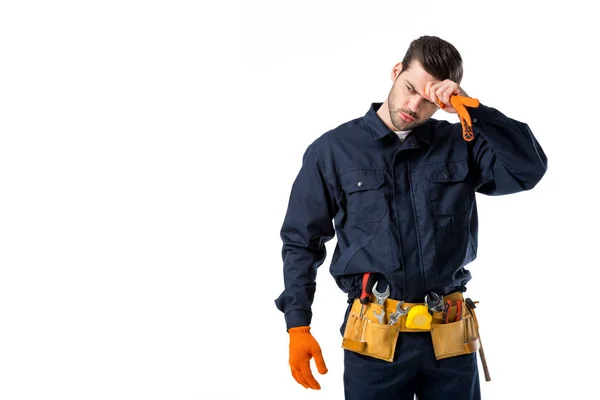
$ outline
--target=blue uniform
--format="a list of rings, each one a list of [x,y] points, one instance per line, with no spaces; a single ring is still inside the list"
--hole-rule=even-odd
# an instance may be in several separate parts
[[[458,290],[464,291],[471,275],[466,266],[477,256],[478,220],[475,193],[497,196],[533,189],[547,171],[547,158],[527,124],[507,117],[498,110],[480,103],[479,107],[467,109],[473,121],[474,140],[467,142],[462,138],[462,125],[432,118],[412,130],[403,143],[383,122],[376,113],[382,103],[373,103],[364,116],[345,123],[323,134],[311,143],[304,154],[302,166],[292,186],[288,207],[281,231],[284,278],[284,290],[275,301],[277,308],[284,313],[287,328],[311,324],[311,307],[315,292],[316,271],[326,257],[325,243],[336,236],[337,242],[329,269],[340,289],[348,294],[349,302],[360,296],[363,272],[378,273],[390,287],[390,298],[421,303],[429,291],[442,295]],[[346,375],[351,374],[359,361],[369,362],[368,357],[346,353]],[[430,342],[423,333],[407,334],[402,332],[401,337],[424,341],[424,357],[430,357]],[[401,351],[405,339],[398,342],[397,360],[384,368],[400,363],[408,351]],[[472,364],[475,354],[456,358]],[[455,364],[460,361],[450,358],[436,363]],[[365,391],[355,398],[370,398]],[[477,367],[470,380],[476,379]],[[373,364],[380,365],[379,360],[372,360]]]

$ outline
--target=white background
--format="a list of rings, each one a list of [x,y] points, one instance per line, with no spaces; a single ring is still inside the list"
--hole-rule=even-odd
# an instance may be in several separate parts
[[[273,303],[283,288],[280,231],[291,186],[306,146],[325,131],[366,113],[371,102],[384,100],[391,86],[390,73],[413,39],[425,34],[437,35],[453,43],[463,55],[465,73],[462,85],[468,94],[529,125],[549,157],[548,173],[533,191],[493,198],[478,195],[480,221],[479,256],[469,267],[473,275],[467,294],[479,301],[481,333],[493,381],[481,383],[483,399],[588,398],[595,385],[597,322],[598,221],[598,149],[596,40],[599,32],[591,10],[578,1],[540,3],[539,10],[525,2],[277,1],[118,1],[3,1],[0,5],[0,399],[205,399],[232,398],[343,399],[340,327],[347,301],[327,271],[336,239],[328,243],[328,258],[319,271],[312,329],[323,350],[329,373],[315,376],[324,389],[309,392],[294,381],[288,367],[288,340],[283,317]],[[456,117],[439,110],[433,117],[457,122]]]

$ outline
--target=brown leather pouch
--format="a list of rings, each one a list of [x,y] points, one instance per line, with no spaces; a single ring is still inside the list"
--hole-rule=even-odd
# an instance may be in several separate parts
[[[396,345],[399,335],[399,330],[395,325],[380,324],[374,316],[374,312],[381,313],[383,308],[376,304],[370,303],[364,306],[356,299],[353,304],[347,319],[342,342],[342,348],[364,355],[390,362],[393,362]],[[361,317],[361,308],[363,308],[363,312]]]
[[[479,335],[473,315],[474,311],[463,305],[463,314],[461,320],[454,322],[444,323],[441,317],[441,313],[434,313],[433,317],[434,319],[431,325],[431,334],[435,356],[437,360],[450,357],[472,353],[478,350],[480,346]],[[456,314],[456,306],[452,306],[449,311],[450,320],[453,321]]]

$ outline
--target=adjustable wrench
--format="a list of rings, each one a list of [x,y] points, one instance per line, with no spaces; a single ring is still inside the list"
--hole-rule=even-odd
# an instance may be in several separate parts
[[[425,303],[431,312],[439,312],[444,310],[445,306],[443,299],[443,296],[439,296],[434,292],[428,292],[430,293],[425,296]]]

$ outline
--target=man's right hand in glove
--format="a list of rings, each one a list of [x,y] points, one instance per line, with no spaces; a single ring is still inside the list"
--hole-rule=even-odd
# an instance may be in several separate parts
[[[291,367],[291,371],[293,376],[296,381],[306,388],[320,390],[320,386],[313,376],[310,367],[310,359],[314,357],[319,374],[326,374],[328,370],[323,359],[320,346],[310,332],[310,326],[291,327],[288,331],[290,336],[289,355],[289,363]]]

